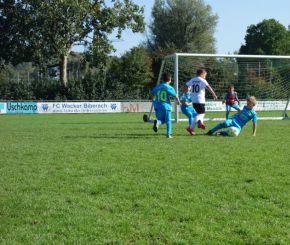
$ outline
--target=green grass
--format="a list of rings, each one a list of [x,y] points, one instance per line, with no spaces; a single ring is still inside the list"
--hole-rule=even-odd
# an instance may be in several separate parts
[[[185,130],[186,123],[173,124],[173,139],[166,140],[164,125],[156,135],[152,130],[152,124],[141,122],[142,114],[83,114],[81,115],[0,115],[0,122],[0,177],[0,240],[1,244],[158,244],[290,244],[290,121],[258,121],[257,137],[251,137],[251,123],[244,128],[239,137],[231,138],[203,136],[201,130],[196,137],[190,137]],[[215,122],[208,122],[207,127],[215,126]]]

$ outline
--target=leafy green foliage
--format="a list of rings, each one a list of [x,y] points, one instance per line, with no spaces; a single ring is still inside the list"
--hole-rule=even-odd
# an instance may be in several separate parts
[[[153,70],[155,81],[157,80],[158,74],[160,69],[161,61],[165,56],[177,52],[202,53],[215,53],[215,44],[214,33],[218,17],[212,13],[212,10],[210,6],[205,4],[203,0],[156,0],[152,10],[152,20],[150,27],[151,35],[148,40],[147,46],[151,53]]]
[[[205,4],[203,1],[181,0],[156,0],[152,12],[153,19],[150,28],[152,34],[150,42],[153,50],[167,50],[171,53],[175,52],[212,53],[215,51],[214,44],[214,33],[217,20],[217,16],[212,14],[212,10],[210,6]]]
[[[264,20],[256,25],[250,25],[247,30],[247,33],[245,37],[245,45],[242,45],[240,49],[240,54],[246,54],[269,55],[290,55],[290,30],[285,28],[284,26],[274,19],[270,19],[268,20]]]
[[[208,137],[201,134],[193,138],[186,133],[184,123],[173,125],[173,140],[166,140],[164,126],[156,135],[152,130],[152,124],[142,122],[142,114],[133,114],[55,115],[1,115],[0,140],[0,181],[1,191],[0,213],[1,221],[0,225],[1,243],[8,244],[194,244],[290,244],[290,234],[289,141],[290,128],[288,121],[260,121],[257,136],[251,137],[251,127],[246,126],[238,138]],[[207,126],[211,127],[216,123],[211,121]]]
[[[66,69],[65,65],[65,60],[73,46],[78,43],[83,42],[91,47],[91,49],[97,59],[98,63],[104,60],[112,49],[112,47],[108,39],[108,34],[111,34],[117,27],[117,37],[120,38],[123,30],[130,27],[135,32],[144,31],[143,12],[144,10],[130,0],[122,1],[110,1],[112,6],[108,6],[105,1],[77,0],[79,1],[61,0],[40,1],[36,0],[18,1],[4,0],[0,2],[1,11],[0,20],[0,31],[6,35],[1,35],[0,42],[0,49],[4,51],[0,58],[5,62],[12,62],[14,65],[24,61],[31,61],[41,65],[45,65],[53,59],[62,65],[61,70]],[[93,39],[92,45],[87,41],[91,38]]]
[[[121,58],[113,58],[107,73],[106,83],[106,90],[108,93],[107,98],[134,99],[141,99],[148,98],[149,90],[152,85],[151,83],[152,79],[151,64],[151,60],[145,48],[139,47],[141,48],[133,48],[128,52],[124,54]]]
[[[148,99],[149,90],[151,87],[152,76],[151,69],[151,60],[147,52],[144,48],[134,48],[128,52],[121,58],[115,57],[110,58],[110,62],[105,70],[96,68],[87,70],[85,75],[82,78],[69,80],[68,86],[64,86],[56,80],[41,79],[19,80],[17,77],[13,80],[1,80],[0,95],[3,100],[67,100],[99,100]],[[82,69],[87,69],[79,67],[82,65],[79,60],[75,59],[74,62],[70,62],[68,66],[73,71],[72,67],[76,66]],[[29,64],[24,67],[24,71],[30,68]],[[9,66],[10,70],[13,68]]]

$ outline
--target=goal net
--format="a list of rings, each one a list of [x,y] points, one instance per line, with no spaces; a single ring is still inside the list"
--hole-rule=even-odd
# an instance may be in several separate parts
[[[206,92],[206,120],[224,120],[225,105],[221,103],[225,95],[228,91],[231,84],[233,84],[238,95],[242,108],[246,103],[247,96],[255,96],[257,100],[256,110],[259,111],[259,119],[267,119],[271,120],[278,119],[285,119],[290,117],[290,107],[289,103],[290,89],[290,56],[231,55],[203,54],[176,53],[172,55],[166,56],[162,62],[160,73],[167,72],[172,74],[175,89],[179,95],[185,86],[186,82],[196,75],[197,70],[203,68],[207,70],[207,80],[217,95],[219,100],[214,101],[209,91]],[[179,109],[176,102],[174,108],[175,122],[186,120],[180,117]]]

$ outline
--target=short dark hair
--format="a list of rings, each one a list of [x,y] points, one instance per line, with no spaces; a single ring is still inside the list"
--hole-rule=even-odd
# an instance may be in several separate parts
[[[199,76],[203,73],[207,71],[204,69],[198,69],[196,73],[197,76]]]
[[[162,79],[164,82],[167,82],[171,80],[171,74],[166,72],[164,74],[163,72]]]

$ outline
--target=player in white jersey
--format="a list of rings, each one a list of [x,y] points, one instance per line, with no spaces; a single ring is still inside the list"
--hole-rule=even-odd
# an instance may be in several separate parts
[[[204,129],[205,129],[205,126],[203,122],[205,113],[205,90],[206,88],[210,91],[216,101],[217,97],[214,91],[211,87],[206,80],[207,73],[205,69],[199,69],[196,74],[197,76],[193,78],[186,83],[186,86],[191,88],[193,106],[196,111],[198,114],[190,127],[190,130],[194,131],[194,127],[196,122],[198,123],[198,127]]]

